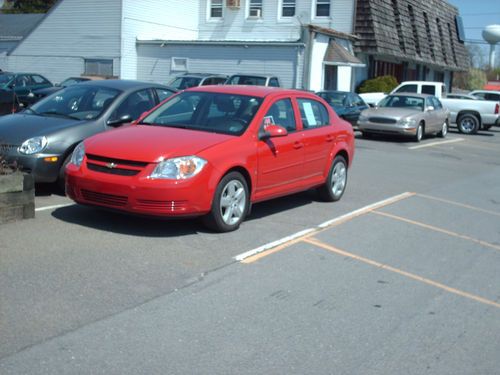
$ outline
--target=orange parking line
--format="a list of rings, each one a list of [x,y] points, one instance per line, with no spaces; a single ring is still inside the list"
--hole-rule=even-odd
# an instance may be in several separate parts
[[[302,240],[302,241],[324,249],[342,256],[351,258],[369,265],[389,271],[423,283],[469,299],[498,308],[500,308],[500,303],[495,302],[473,294],[453,288],[429,279],[405,271],[373,260],[344,251],[324,243],[314,238],[310,237]]]
[[[469,205],[445,199],[417,193],[417,196],[433,200],[438,201],[465,208],[492,215],[500,217],[500,213],[484,209]]]
[[[481,240],[465,235],[434,226],[402,217],[395,215],[383,212],[377,211],[371,211],[371,213],[387,217],[404,222],[418,226],[455,237],[467,240],[481,245],[487,247],[495,249],[500,251],[500,246],[486,242],[486,241]]]

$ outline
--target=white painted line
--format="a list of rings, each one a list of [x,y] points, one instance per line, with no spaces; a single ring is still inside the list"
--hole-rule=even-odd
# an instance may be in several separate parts
[[[65,203],[67,204],[62,204],[49,206],[41,207],[35,209],[36,212],[42,211],[51,210],[64,207],[70,206],[76,204],[74,203]]]
[[[457,139],[453,139],[444,141],[433,142],[421,145],[409,147],[407,148],[411,150],[417,149],[435,146],[446,144],[454,143],[463,141],[466,139],[462,138],[455,138]]]
[[[335,224],[338,222],[344,221],[349,219],[360,215],[391,203],[403,199],[416,195],[414,194],[416,193],[406,192],[386,199],[363,207],[357,210],[351,212],[318,225],[318,228],[322,229]]]
[[[325,222],[317,226],[318,227],[303,230],[296,233],[266,244],[254,249],[238,255],[234,257],[235,260],[240,262],[252,256],[271,249],[311,233],[319,231],[337,223],[343,221],[350,219],[365,213],[395,202],[415,195],[416,193],[406,192],[401,194],[400,194],[375,203],[366,206],[331,220]]]
[[[252,250],[245,252],[233,258],[238,261],[242,261],[247,258],[280,245],[284,243],[288,242],[294,239],[315,231],[317,229],[308,229],[301,231],[291,235],[269,243]]]

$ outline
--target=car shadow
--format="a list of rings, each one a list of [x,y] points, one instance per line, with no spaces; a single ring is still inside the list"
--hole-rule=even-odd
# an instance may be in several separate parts
[[[157,218],[138,216],[96,207],[91,207],[76,204],[55,209],[52,213],[53,217],[64,222],[104,231],[141,237],[166,237],[183,236],[204,233],[219,234],[206,228],[198,217],[182,218]],[[293,209],[310,204],[318,200],[314,190],[310,190],[285,197],[275,199],[253,205],[251,214],[244,221],[250,221]]]
[[[65,195],[57,185],[58,184],[40,183],[36,183],[35,186],[35,196],[49,196],[53,195],[58,196],[65,196]]]
[[[310,190],[279,198],[277,198],[252,205],[252,210],[250,215],[244,221],[250,221],[263,218],[269,216],[286,211],[295,209],[299,207],[305,206],[318,201],[318,197],[315,190]]]
[[[189,235],[196,234],[200,232],[208,232],[196,218],[184,219],[170,219],[136,216],[94,207],[89,207],[76,204],[70,206],[62,207],[57,209],[52,212],[53,217],[64,222],[78,225],[98,230],[141,237],[168,237]]]

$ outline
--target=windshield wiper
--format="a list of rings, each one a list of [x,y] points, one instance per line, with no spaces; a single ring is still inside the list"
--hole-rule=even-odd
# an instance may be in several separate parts
[[[79,118],[71,115],[62,113],[55,111],[48,111],[39,113],[38,114],[42,116],[49,115],[51,115],[63,117],[71,119],[80,120]]]

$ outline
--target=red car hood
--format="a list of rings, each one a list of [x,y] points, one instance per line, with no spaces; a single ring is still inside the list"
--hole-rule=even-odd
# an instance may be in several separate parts
[[[86,140],[85,143],[85,153],[112,158],[148,162],[156,162],[166,158],[181,156],[195,155],[208,148],[234,138],[234,136],[207,132],[157,126],[134,125],[107,132],[101,133]]]

